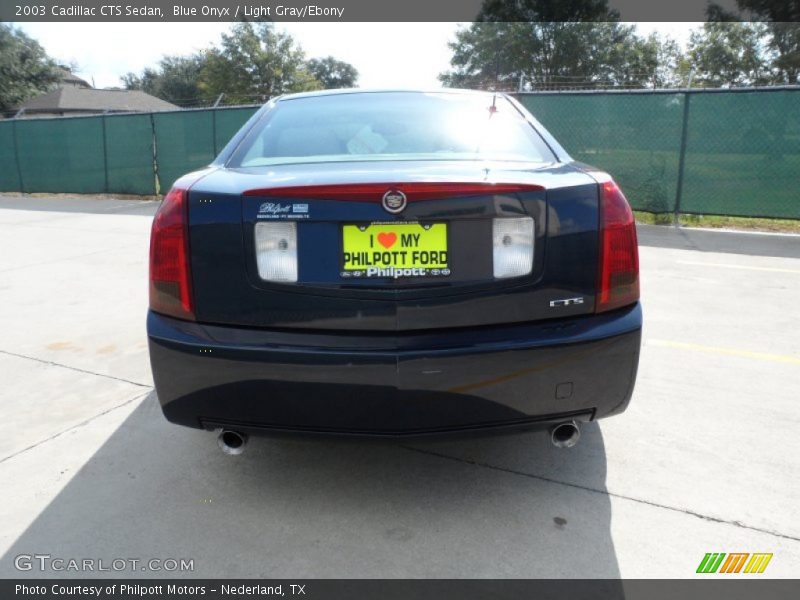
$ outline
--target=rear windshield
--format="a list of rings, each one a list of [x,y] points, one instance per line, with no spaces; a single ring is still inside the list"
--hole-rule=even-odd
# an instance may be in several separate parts
[[[237,149],[228,166],[249,167],[293,163],[377,160],[488,160],[550,162],[554,157],[537,133],[514,106],[502,96],[447,93],[398,93],[361,93],[306,97],[279,101],[254,128]]]

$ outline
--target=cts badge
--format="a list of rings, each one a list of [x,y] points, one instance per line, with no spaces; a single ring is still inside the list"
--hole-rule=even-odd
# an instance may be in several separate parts
[[[407,204],[407,199],[405,195],[401,190],[391,189],[384,194],[382,200],[382,205],[385,210],[390,213],[395,214],[402,212],[405,208]]]

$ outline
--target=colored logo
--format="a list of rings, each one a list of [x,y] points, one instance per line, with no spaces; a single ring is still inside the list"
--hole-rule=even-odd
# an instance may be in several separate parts
[[[382,201],[383,208],[388,212],[395,214],[402,212],[405,208],[407,203],[407,199],[404,193],[399,190],[392,189],[387,191],[383,196]]]
[[[756,574],[763,573],[774,555],[770,553],[706,553],[696,570],[697,573],[710,574],[735,574],[739,573]]]
[[[392,247],[396,243],[397,239],[397,234],[393,232],[381,232],[377,234],[377,240],[384,248],[388,249]]]

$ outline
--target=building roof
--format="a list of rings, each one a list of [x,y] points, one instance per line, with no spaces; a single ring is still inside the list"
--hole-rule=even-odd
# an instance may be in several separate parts
[[[61,71],[61,76],[60,81],[63,83],[74,85],[78,87],[89,88],[93,88],[88,82],[74,74],[68,69],[63,67],[58,69]]]
[[[179,110],[178,106],[157,98],[139,90],[99,89],[65,86],[27,101],[18,107],[29,114],[43,113],[90,112],[98,113],[107,112],[149,112],[171,110]]]

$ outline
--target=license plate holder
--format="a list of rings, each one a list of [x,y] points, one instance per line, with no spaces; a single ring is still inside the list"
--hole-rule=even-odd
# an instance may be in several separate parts
[[[393,222],[389,223],[375,222],[360,224],[346,224],[342,225],[341,269],[340,274],[342,278],[366,279],[385,278],[395,279],[406,278],[446,277],[451,274],[448,245],[448,223]]]

